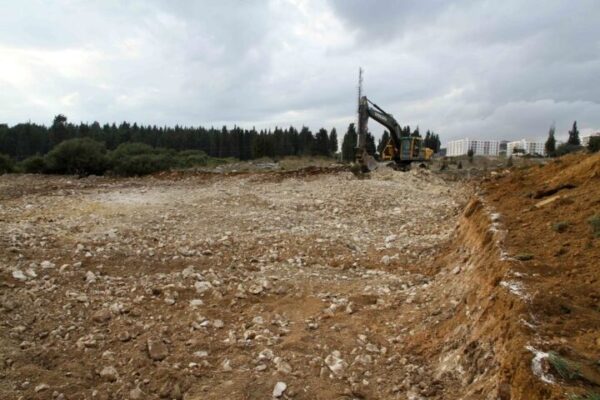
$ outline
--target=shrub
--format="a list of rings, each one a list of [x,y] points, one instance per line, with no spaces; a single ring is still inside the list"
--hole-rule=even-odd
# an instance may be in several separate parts
[[[135,143],[124,143],[120,145],[113,151],[109,155],[109,160],[112,172],[118,175],[127,176],[138,176],[145,175],[160,171],[167,170],[175,166],[176,162],[174,157],[175,151],[158,148],[154,148],[146,144],[133,142]]]
[[[600,400],[600,394],[593,392],[587,392],[586,394],[582,395],[578,395],[572,394],[568,396],[568,400]]]
[[[591,136],[588,144],[588,148],[590,152],[596,152],[600,151],[600,136],[593,136],[592,138]]]
[[[593,233],[595,237],[600,238],[600,214],[595,214],[595,215],[591,217],[588,219],[588,223],[591,227],[592,229],[592,233]]]
[[[14,171],[14,163],[12,159],[7,155],[3,154],[0,153],[0,174],[8,173]]]
[[[579,371],[579,366],[572,362],[567,360],[554,352],[550,352],[548,359],[549,363],[558,374],[565,380],[570,379],[574,379],[580,376]]]
[[[99,175],[104,173],[107,167],[106,150],[105,145],[90,138],[77,138],[64,141],[57,145],[47,154],[45,159],[48,171],[52,173],[86,175],[95,174]]]
[[[29,173],[37,174],[44,173],[47,168],[45,158],[39,155],[35,155],[30,157],[29,157],[22,161],[20,165],[24,172]]]
[[[582,149],[582,146],[570,144],[568,143],[563,143],[557,147],[555,152],[554,155],[558,157],[574,152],[578,151]]]
[[[178,153],[176,157],[178,166],[184,168],[188,168],[196,166],[205,166],[209,163],[209,158],[205,152],[197,150],[186,150]]]
[[[562,221],[552,224],[552,229],[557,232],[560,233],[562,233],[566,231],[569,225],[570,224],[566,221]]]
[[[534,255],[529,253],[522,253],[521,254],[517,254],[514,258],[520,261],[528,261],[533,259],[534,257]]]

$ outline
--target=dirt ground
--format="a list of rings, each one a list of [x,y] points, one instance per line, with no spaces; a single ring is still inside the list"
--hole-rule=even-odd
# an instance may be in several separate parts
[[[431,278],[420,272],[448,239],[470,192],[459,183],[446,183],[426,170],[401,173],[390,170],[379,171],[370,179],[359,180],[347,171],[311,169],[300,173],[170,176],[125,180],[21,176],[2,176],[0,182],[3,197],[0,210],[2,281],[2,390],[6,398],[147,398],[238,399],[271,398],[276,382],[285,382],[284,397],[303,399],[384,398],[425,391],[435,394],[426,365],[405,351],[403,338],[416,333],[413,321],[429,317],[420,314]],[[406,381],[406,377],[417,376],[419,381]]]
[[[564,399],[566,395],[596,390],[600,342],[598,244],[587,221],[600,208],[600,156],[571,156],[549,164],[486,172],[486,178],[468,182],[448,181],[426,169],[404,173],[381,168],[368,179],[358,179],[343,168],[316,167],[297,171],[270,172],[166,174],[140,179],[84,178],[7,175],[0,177],[0,295],[1,299],[0,358],[0,391],[6,399],[461,399]],[[557,355],[579,372],[564,378],[549,360]],[[564,229],[554,225],[566,221]]]

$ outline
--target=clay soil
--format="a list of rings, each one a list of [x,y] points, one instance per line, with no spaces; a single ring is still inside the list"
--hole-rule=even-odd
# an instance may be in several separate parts
[[[276,397],[290,399],[564,399],[568,395],[597,391],[600,353],[599,242],[587,220],[600,211],[600,156],[576,155],[538,166],[495,171],[474,182],[449,182],[428,171],[377,170],[369,179],[358,179],[342,168],[313,168],[303,171],[223,174],[167,174],[139,179],[84,178],[7,175],[0,177],[0,394],[7,399],[260,399]],[[565,378],[549,360],[557,356],[578,372]]]

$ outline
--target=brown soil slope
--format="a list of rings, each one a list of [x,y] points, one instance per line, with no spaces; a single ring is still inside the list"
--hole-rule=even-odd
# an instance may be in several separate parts
[[[589,219],[600,213],[600,155],[571,155],[554,161],[545,166],[529,167],[495,175],[482,183],[480,195],[468,205],[459,223],[452,251],[438,262],[442,267],[438,275],[448,275],[448,279],[437,279],[442,296],[438,299],[441,310],[445,308],[444,297],[456,304],[453,317],[435,326],[414,345],[423,349],[426,357],[436,361],[439,375],[455,382],[454,391],[457,397],[479,399],[565,399],[569,396],[600,392],[600,240],[595,236]]]
[[[556,352],[572,365],[572,370],[579,370],[572,379],[564,379],[553,367],[542,362],[542,369],[547,368],[557,384],[545,384],[544,389],[553,395],[544,398],[560,398],[565,393],[593,390],[600,392],[600,310],[600,240],[594,237],[589,219],[600,212],[600,153],[592,156],[574,155],[556,160],[545,166],[520,170],[485,183],[486,198],[501,215],[500,219],[507,231],[505,246],[507,253],[523,260],[513,263],[512,272],[520,276],[519,280],[527,295],[527,307],[531,345],[544,352]]]

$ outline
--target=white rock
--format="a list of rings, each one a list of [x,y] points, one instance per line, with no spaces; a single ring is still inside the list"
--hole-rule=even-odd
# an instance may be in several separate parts
[[[204,305],[204,304],[203,300],[199,299],[194,299],[190,300],[190,306],[194,308],[196,308],[200,306]]]
[[[56,267],[55,266],[55,264],[49,261],[45,260],[46,261],[41,261],[43,262],[39,265],[44,269],[48,269]]]
[[[208,357],[208,352],[206,351],[197,351],[193,353],[194,356],[200,358],[204,358]]]
[[[212,288],[212,286],[210,282],[204,281],[199,281],[194,283],[196,284],[194,285],[197,292],[198,293],[203,293]]]
[[[88,283],[94,283],[96,282],[96,278],[95,274],[91,271],[87,271],[85,281]]]
[[[110,366],[103,368],[100,373],[100,376],[104,379],[110,382],[114,382],[118,379],[118,375],[117,371],[114,367]]]
[[[325,362],[328,367],[336,376],[340,376],[348,365],[341,357],[341,353],[338,351],[334,351],[325,358]]]
[[[213,326],[218,329],[220,329],[224,327],[224,322],[222,320],[218,319],[213,321]]]
[[[43,383],[38,385],[34,388],[34,391],[37,393],[43,391],[44,391],[50,388],[49,384]]]
[[[13,270],[12,274],[13,278],[14,278],[21,281],[25,281],[28,279],[26,275],[20,270]]]
[[[232,368],[230,364],[230,360],[229,359],[225,359],[221,364],[222,370],[227,372],[232,371]]]
[[[277,382],[273,390],[273,397],[278,398],[282,396],[287,387],[286,383],[284,382],[278,381],[280,382]]]

